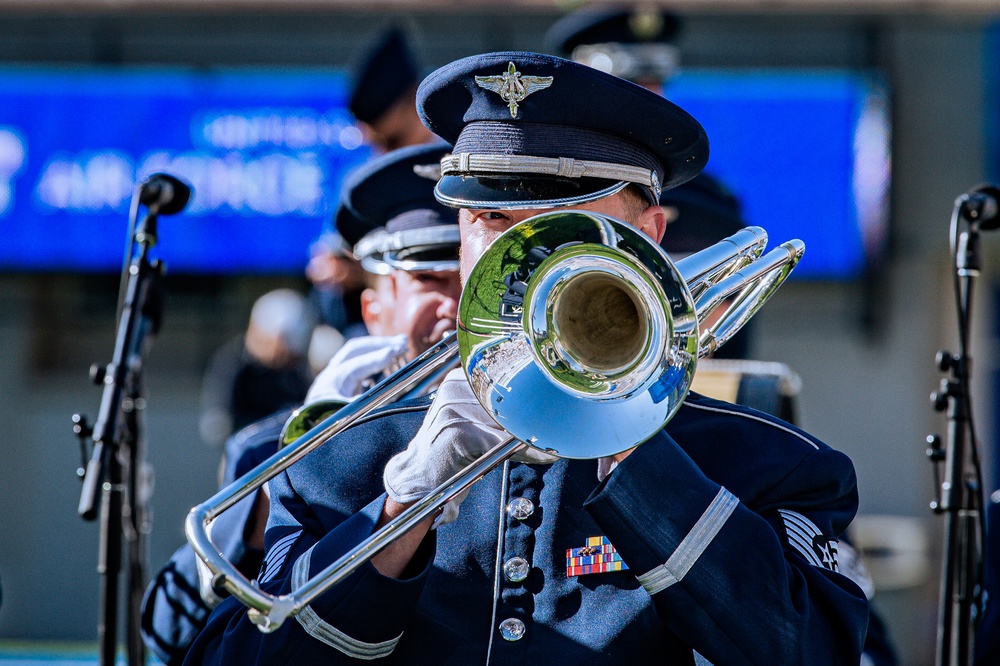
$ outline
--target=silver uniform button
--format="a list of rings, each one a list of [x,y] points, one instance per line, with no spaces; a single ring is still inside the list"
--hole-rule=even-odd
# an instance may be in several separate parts
[[[522,521],[528,518],[533,514],[535,507],[532,501],[523,497],[518,497],[509,501],[506,508],[508,514],[517,520]]]
[[[503,638],[508,641],[515,641],[519,640],[524,636],[526,629],[525,624],[519,619],[513,618],[509,618],[502,621],[499,626],[499,630]]]
[[[530,565],[528,561],[521,557],[513,557],[504,562],[503,567],[504,573],[508,580],[517,583],[524,581],[528,576],[530,569]]]

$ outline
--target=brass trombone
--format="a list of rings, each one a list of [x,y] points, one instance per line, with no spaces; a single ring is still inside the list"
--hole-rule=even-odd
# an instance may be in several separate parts
[[[748,228],[674,264],[659,247],[633,227],[603,214],[581,211],[544,212],[511,228],[495,241],[467,277],[459,307],[458,330],[383,381],[336,412],[226,488],[191,510],[184,525],[188,540],[213,576],[213,586],[223,587],[250,608],[248,615],[262,632],[272,632],[394,540],[416,526],[500,464],[529,445],[566,458],[597,458],[616,454],[640,444],[660,430],[681,405],[691,383],[698,358],[719,348],[766,302],[803,256],[804,243],[792,239],[762,257],[768,235],[759,227]],[[373,410],[398,399],[451,362],[458,351],[474,392],[492,417],[512,435],[323,571],[286,595],[267,595],[239,573],[211,542],[210,524],[218,515]],[[699,332],[698,320],[725,303],[722,316],[709,328]],[[561,418],[541,418],[534,405],[557,410]]]

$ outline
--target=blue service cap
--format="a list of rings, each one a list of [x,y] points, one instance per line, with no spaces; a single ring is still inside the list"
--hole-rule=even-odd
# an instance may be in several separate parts
[[[620,77],[635,81],[654,80],[661,83],[675,74],[680,64],[680,54],[674,42],[680,31],[681,21],[678,16],[659,7],[645,5],[632,8],[612,7],[587,7],[566,15],[551,26],[544,39],[547,50]]]
[[[674,187],[696,176],[708,160],[708,141],[702,126],[684,110],[660,96],[637,85],[569,60],[530,52],[502,52],[463,58],[435,71],[422,82],[417,93],[417,111],[427,128],[454,145],[453,153],[441,161],[441,178],[435,191],[439,201],[453,207],[524,209],[576,205],[614,194],[632,183],[648,191],[651,201],[657,201],[663,189]]]
[[[370,272],[385,274],[393,270],[457,270],[460,240],[456,212],[438,203],[433,192],[441,158],[450,152],[450,146],[443,142],[409,147],[389,152],[363,165],[345,180],[335,218],[336,229],[354,249],[354,254]]]
[[[418,68],[414,57],[407,44],[405,36],[399,28],[391,28],[378,36],[363,52],[352,68],[351,86],[348,96],[348,108],[357,120],[368,123],[376,121],[398,100],[418,83]]]
[[[703,173],[676,188],[664,192],[659,201],[667,213],[668,222],[664,236],[660,243],[662,248],[672,255],[683,256],[700,251],[737,232],[746,226],[738,199],[713,177]]]

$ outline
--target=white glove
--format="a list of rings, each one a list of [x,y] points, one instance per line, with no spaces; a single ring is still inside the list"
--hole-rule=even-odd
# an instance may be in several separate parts
[[[390,337],[378,336],[365,336],[348,340],[337,352],[312,383],[305,400],[305,404],[328,400],[347,402],[363,392],[363,382],[372,376],[385,370],[393,359],[403,353],[407,346],[409,338],[404,334]]]
[[[406,449],[392,458],[387,464],[383,478],[388,495],[397,502],[405,504],[419,500],[494,447],[510,438],[510,434],[498,426],[483,408],[475,396],[462,369],[458,368],[448,373],[439,388],[418,432]],[[434,522],[434,528],[450,522],[458,516],[458,506],[467,493],[463,493],[445,505],[443,514]],[[540,463],[551,463],[559,459],[536,449],[528,448],[514,458],[523,462]]]

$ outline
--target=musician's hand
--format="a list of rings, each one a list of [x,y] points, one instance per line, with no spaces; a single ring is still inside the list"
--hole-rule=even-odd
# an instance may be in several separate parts
[[[497,425],[483,408],[473,393],[463,371],[461,367],[448,373],[439,388],[421,427],[407,449],[391,459],[384,472],[384,484],[390,498],[401,504],[409,504],[420,499],[495,446],[509,439],[511,435]],[[438,526],[454,520],[458,514],[458,505],[464,498],[464,494],[446,505],[443,513],[434,524]],[[530,448],[520,459],[526,462],[552,463],[556,458]]]
[[[325,400],[347,402],[363,391],[363,383],[373,376],[383,372],[391,362],[405,352],[408,341],[406,334],[391,337],[373,336],[364,336],[348,340],[336,353],[325,368],[316,377],[307,394],[305,404],[309,404]]]

